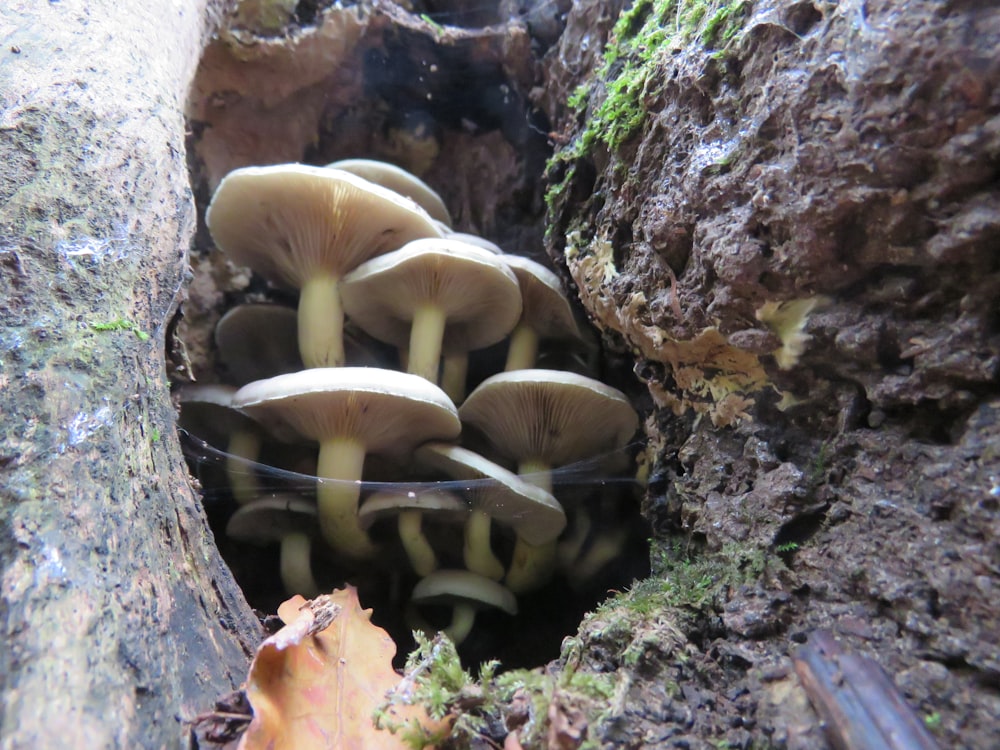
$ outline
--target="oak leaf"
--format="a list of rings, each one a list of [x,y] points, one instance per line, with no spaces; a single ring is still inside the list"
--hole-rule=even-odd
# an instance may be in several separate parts
[[[298,595],[280,605],[278,614],[287,625],[262,643],[252,663],[245,690],[254,712],[253,720],[238,745],[239,750],[401,750],[409,747],[399,736],[375,727],[372,714],[384,701],[386,693],[400,683],[401,678],[390,665],[397,647],[385,631],[370,622],[371,610],[362,610],[354,587],[348,587],[309,601]],[[393,706],[391,720],[396,725],[418,723],[427,730],[426,737],[440,729],[419,706]]]

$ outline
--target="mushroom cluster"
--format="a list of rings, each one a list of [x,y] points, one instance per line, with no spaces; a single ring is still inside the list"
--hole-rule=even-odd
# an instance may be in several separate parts
[[[410,580],[406,621],[413,627],[443,629],[458,643],[470,632],[478,609],[517,614],[517,597],[539,589],[559,574],[579,586],[621,548],[622,529],[593,522],[587,504],[561,495],[552,472],[578,462],[620,452],[635,434],[639,419],[624,394],[584,373],[538,367],[540,340],[583,341],[557,275],[533,260],[505,254],[484,239],[452,231],[448,211],[436,193],[416,177],[384,163],[355,159],[320,167],[296,164],[236,169],[220,182],[205,217],[217,249],[278,287],[298,291],[298,312],[273,304],[244,304],[225,313],[216,330],[218,357],[234,386],[187,386],[180,391],[182,426],[224,447],[231,494],[239,507],[229,520],[227,534],[240,542],[280,545],[282,580],[288,592],[312,596],[319,591],[312,561],[321,557],[345,576],[384,574],[387,580]],[[313,493],[262,491],[253,472],[267,444],[306,444],[301,460],[315,478]],[[466,396],[470,356],[508,341],[505,371],[485,377]],[[443,606],[444,621],[432,617]]]

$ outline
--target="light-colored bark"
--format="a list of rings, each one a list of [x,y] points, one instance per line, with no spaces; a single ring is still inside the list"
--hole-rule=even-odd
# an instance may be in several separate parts
[[[182,721],[211,706],[213,698],[241,683],[257,625],[214,547],[198,499],[190,486],[175,432],[164,361],[165,328],[182,294],[195,213],[187,178],[183,105],[201,50],[220,8],[207,0],[64,0],[60,2],[9,0],[0,6],[0,377],[0,707],[0,747],[174,747],[187,730]]]

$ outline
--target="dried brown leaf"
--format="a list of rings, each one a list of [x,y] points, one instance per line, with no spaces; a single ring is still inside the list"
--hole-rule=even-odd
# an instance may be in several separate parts
[[[308,602],[299,595],[283,603],[278,611],[286,626],[262,643],[250,668],[246,691],[255,715],[240,743],[239,750],[404,750],[407,746],[397,736],[375,727],[372,714],[383,701],[386,693],[401,681],[390,664],[397,648],[386,632],[370,623],[371,610],[361,610],[355,589],[351,587]],[[395,708],[394,722],[417,722],[429,728],[433,723],[419,706]]]

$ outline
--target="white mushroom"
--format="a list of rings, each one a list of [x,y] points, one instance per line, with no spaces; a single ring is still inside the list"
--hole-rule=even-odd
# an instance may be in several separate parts
[[[468,350],[488,346],[501,340],[510,332],[520,317],[521,299],[516,278],[495,254],[464,243],[443,239],[416,240],[396,251],[368,261],[344,277],[341,290],[345,311],[357,325],[376,338],[406,350],[408,359],[407,370],[437,384],[442,342],[447,338],[450,349],[463,348]]]
[[[320,592],[312,573],[310,558],[312,538],[316,535],[317,523],[317,510],[313,503],[293,497],[277,496],[254,502],[239,509],[229,520],[226,530],[228,536],[237,541],[260,545],[280,543],[280,573],[287,594],[299,594],[307,598],[313,598]]]
[[[498,581],[505,573],[504,566],[491,551],[490,537],[492,519],[514,530],[518,538],[532,545],[542,545],[556,540],[566,525],[566,517],[562,507],[550,493],[524,481],[516,475],[482,456],[463,447],[437,442],[430,442],[415,450],[414,458],[421,465],[442,472],[453,479],[469,481],[463,492],[472,505],[465,528],[464,561],[468,570]]]
[[[422,442],[433,439],[454,439],[461,432],[455,406],[438,387],[417,376],[374,368],[316,368],[249,384],[238,391],[233,402],[284,440],[299,436],[319,442],[317,497],[321,532],[331,546],[349,557],[364,558],[375,553],[375,547],[359,523],[357,512],[364,459],[368,452],[405,455]]]
[[[488,378],[468,396],[459,411],[462,421],[476,427],[501,455],[517,462],[520,476],[552,493],[551,469],[624,447],[638,428],[638,417],[623,393],[601,382],[572,373],[547,370],[530,369],[502,373]],[[512,565],[504,582],[517,593],[539,587],[555,563],[555,542],[533,546],[519,536]]]
[[[452,220],[445,204],[437,192],[414,174],[390,163],[375,160],[358,158],[338,161],[328,164],[327,168],[339,169],[354,174],[409,198],[417,203],[434,219],[447,228],[452,227]]]
[[[273,284],[300,290],[298,330],[300,353],[307,368],[343,365],[343,315],[337,283],[344,274],[370,258],[395,249],[416,238],[441,236],[433,220],[413,201],[355,175],[339,170],[293,164],[237,169],[227,175],[218,186],[205,218],[215,243],[236,262],[249,266]]]
[[[255,421],[232,404],[237,389],[232,386],[213,384],[189,384],[179,389],[177,395],[181,408],[178,424],[193,435],[226,452],[225,466],[226,475],[234,499],[240,504],[250,503],[259,496],[259,488],[252,464],[258,459],[261,448],[261,435]]]
[[[453,607],[451,623],[443,631],[457,645],[464,641],[472,629],[477,610],[489,608],[499,609],[511,615],[516,615],[518,610],[516,598],[512,592],[497,582],[464,570],[439,570],[420,580],[415,586],[410,599],[412,605],[444,605]],[[412,623],[419,629],[431,630],[418,616],[411,612],[410,617]]]
[[[401,489],[375,493],[365,499],[359,510],[359,521],[362,528],[366,529],[379,518],[387,516],[396,516],[399,538],[414,571],[421,577],[428,575],[439,567],[436,553],[424,534],[422,526],[425,512],[438,520],[445,518],[455,521],[464,521],[469,509],[467,503],[454,493],[444,490],[419,491]]]

